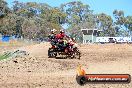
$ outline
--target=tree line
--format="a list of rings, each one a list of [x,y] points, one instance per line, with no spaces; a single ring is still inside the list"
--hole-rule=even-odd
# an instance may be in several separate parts
[[[85,4],[80,1],[74,1],[63,4],[62,4],[58,7],[53,7],[45,3],[30,2],[22,3],[24,2],[15,1],[14,0],[13,5],[10,9],[8,6],[8,3],[4,0],[0,0],[0,33],[3,35],[17,35],[22,36],[29,39],[43,38],[47,37],[50,32],[50,30],[54,28],[55,29],[59,30],[62,29],[63,26],[66,26],[67,30],[66,31],[69,36],[74,37],[78,40],[82,41],[82,34],[81,29],[83,28],[96,29],[101,30],[99,36],[113,36],[111,37],[120,36],[131,36],[132,34],[132,16],[125,16],[125,15],[124,11],[115,9],[113,12],[113,17],[104,13],[96,14],[92,13],[95,11],[93,10],[91,10],[89,5]]]

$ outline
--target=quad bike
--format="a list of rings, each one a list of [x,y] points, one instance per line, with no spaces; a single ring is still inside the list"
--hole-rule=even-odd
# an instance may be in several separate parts
[[[72,47],[75,46],[68,43],[67,46],[60,49],[58,46],[51,46],[53,47],[49,48],[48,53],[49,58],[55,58],[59,55],[65,55],[65,58],[73,58],[80,59],[81,55],[81,54],[78,48],[76,47]]]

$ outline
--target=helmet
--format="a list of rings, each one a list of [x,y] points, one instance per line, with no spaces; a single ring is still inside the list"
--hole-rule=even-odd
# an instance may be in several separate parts
[[[52,29],[51,32],[56,32],[57,30],[56,29]]]
[[[61,28],[60,33],[64,33],[64,30],[62,29]]]

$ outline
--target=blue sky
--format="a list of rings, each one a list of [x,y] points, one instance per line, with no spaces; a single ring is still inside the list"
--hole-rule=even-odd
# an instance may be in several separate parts
[[[19,0],[17,1],[24,2],[36,2],[45,3],[49,4],[49,5],[54,7],[55,6],[60,6],[60,4],[72,1],[81,1],[85,4],[88,4],[90,6],[91,10],[94,10],[94,13],[102,13],[102,12],[112,16],[112,13],[114,9],[121,10],[123,10],[125,12],[125,16],[130,15],[132,15],[132,0]],[[9,6],[11,7],[12,6],[12,2],[15,0],[5,0],[7,1]]]

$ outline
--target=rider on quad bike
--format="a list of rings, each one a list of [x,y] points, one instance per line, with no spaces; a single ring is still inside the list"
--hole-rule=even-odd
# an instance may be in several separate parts
[[[76,58],[80,59],[80,53],[77,47],[76,48],[76,44],[74,40],[65,34],[64,30],[60,30],[60,33],[59,34],[55,34],[55,30],[52,30],[50,36],[49,34],[49,39],[52,46],[53,47],[49,48],[48,52],[48,56],[51,57],[55,57],[58,55],[56,54],[62,55],[66,55],[66,57]]]
[[[56,38],[56,34],[54,33],[58,30],[55,29],[53,29],[51,30],[51,34],[49,34],[48,38],[49,36],[49,40],[53,48],[55,48],[56,42],[57,44]]]
[[[74,39],[71,38],[65,34],[64,30],[60,30],[60,33],[56,35],[56,39],[58,40],[57,46],[59,48],[57,49],[64,52],[68,54],[72,54],[74,50],[73,50],[75,43],[76,43]]]
[[[59,50],[64,50],[66,48],[67,44],[66,40],[67,41],[66,39],[64,42],[64,38],[68,38],[69,37],[65,34],[64,30],[60,30],[60,33],[56,35],[57,42],[57,46]]]

